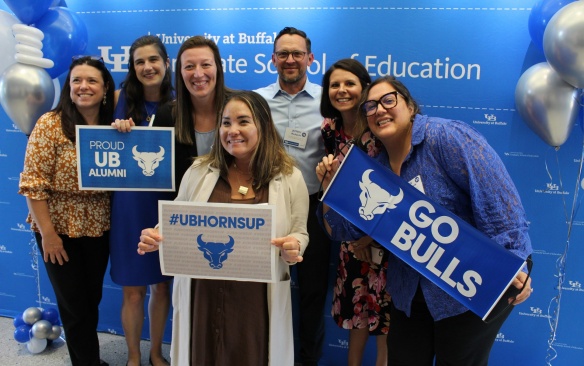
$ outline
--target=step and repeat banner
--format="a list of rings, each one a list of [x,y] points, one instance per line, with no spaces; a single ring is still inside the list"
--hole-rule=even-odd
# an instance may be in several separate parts
[[[271,62],[274,37],[284,26],[293,26],[305,31],[311,39],[314,61],[309,70],[309,80],[320,84],[325,71],[338,59],[352,57],[364,64],[373,79],[388,74],[396,76],[408,86],[425,114],[464,121],[483,133],[502,158],[520,193],[527,213],[534,250],[533,294],[527,301],[516,308],[497,336],[491,358],[491,365],[539,365],[549,362],[555,365],[584,365],[584,343],[582,307],[584,300],[584,268],[578,264],[584,253],[584,214],[579,210],[582,193],[580,170],[583,151],[582,114],[578,116],[565,143],[555,149],[535,133],[522,118],[515,103],[515,91],[519,78],[533,65],[547,61],[542,48],[532,41],[528,27],[530,15],[535,2],[531,0],[504,1],[500,0],[454,1],[297,1],[289,3],[262,1],[111,0],[93,1],[67,0],[54,2],[53,6],[61,6],[76,20],[65,24],[86,28],[87,40],[85,54],[102,56],[118,86],[127,72],[128,50],[134,39],[145,34],[157,35],[167,47],[174,73],[177,51],[184,40],[193,35],[202,35],[217,42],[221,53],[227,86],[238,89],[254,89],[275,82],[278,74]],[[28,226],[26,200],[17,194],[27,140],[26,136],[4,110],[0,110],[0,276],[0,316],[16,316],[29,306],[56,307],[55,298]],[[345,365],[348,346],[348,331],[338,328],[330,317],[330,301],[325,310],[327,329],[322,365]],[[122,292],[107,274],[105,280],[99,331],[123,334],[119,318]],[[59,94],[70,59],[64,58],[62,71],[51,71],[55,92]],[[373,366],[375,359],[374,340],[369,341],[364,364]],[[329,263],[331,284],[335,277],[338,250],[335,246]],[[45,55],[61,56],[55,45],[45,45]],[[0,31],[5,31],[11,21],[0,16]],[[6,4],[0,3],[0,9],[11,14]],[[165,338],[170,341],[171,320]],[[143,337],[148,337],[146,322]]]

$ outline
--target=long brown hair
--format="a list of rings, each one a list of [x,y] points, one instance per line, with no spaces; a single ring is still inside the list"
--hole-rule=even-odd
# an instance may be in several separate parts
[[[191,145],[195,142],[192,141],[191,134],[193,129],[192,112],[194,107],[191,102],[190,95],[181,74],[182,67],[181,56],[187,50],[194,48],[202,48],[206,47],[210,48],[213,53],[217,71],[214,99],[216,115],[219,116],[223,107],[223,103],[229,90],[225,87],[224,74],[218,46],[213,41],[202,36],[194,36],[185,41],[181,46],[177,54],[175,78],[176,96],[175,104],[173,107],[173,115],[175,122],[175,134],[179,142]]]
[[[249,168],[254,179],[253,184],[254,191],[262,187],[266,187],[275,176],[280,173],[287,175],[291,174],[295,165],[294,160],[286,152],[284,148],[283,143],[276,129],[268,104],[264,98],[258,94],[252,91],[234,91],[227,99],[224,106],[231,101],[236,100],[241,101],[247,105],[252,114],[253,119],[258,131],[258,141],[256,149],[252,155]],[[214,143],[210,153],[203,158],[203,162],[208,162],[211,166],[219,169],[223,175],[227,175],[229,167],[235,159],[222,146],[220,133],[221,123],[219,122],[216,129]],[[219,119],[221,119],[222,111],[220,115]]]
[[[173,88],[171,78],[171,71],[170,67],[166,67],[166,63],[169,58],[165,47],[159,37],[152,35],[147,35],[137,38],[132,44],[129,51],[128,72],[125,79],[119,86],[125,90],[127,111],[125,113],[127,117],[132,117],[134,121],[143,121],[145,118],[145,105],[144,88],[142,84],[138,79],[136,74],[134,54],[137,49],[143,47],[151,45],[154,46],[162,60],[165,70],[165,74],[160,87],[160,96],[159,105],[162,105],[173,100]]]

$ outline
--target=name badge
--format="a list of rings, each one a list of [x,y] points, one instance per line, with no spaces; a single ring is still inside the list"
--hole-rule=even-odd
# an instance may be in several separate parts
[[[308,133],[302,130],[294,128],[286,128],[285,136],[283,141],[284,145],[291,146],[302,149],[305,149],[308,137]]]
[[[421,177],[422,176],[418,175],[411,180],[408,183],[417,189],[421,192],[425,194],[425,192],[421,178]]]

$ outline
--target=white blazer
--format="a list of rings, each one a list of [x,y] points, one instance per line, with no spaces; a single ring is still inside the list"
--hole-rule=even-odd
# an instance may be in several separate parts
[[[268,285],[267,297],[269,316],[269,365],[274,366],[292,366],[294,362],[294,355],[289,265],[294,263],[286,263],[276,250],[279,260],[275,261],[279,282]],[[306,225],[309,206],[308,192],[301,173],[298,169],[294,168],[293,174],[287,176],[280,174],[269,183],[269,191],[268,204],[276,206],[276,237],[293,236],[300,242],[302,254],[308,245],[308,235]],[[172,340],[170,354],[172,366],[190,365],[190,335],[192,322],[190,310],[191,298],[191,278],[177,275],[174,279],[172,302],[173,306]],[[207,202],[220,176],[219,170],[207,165],[203,166],[198,159],[187,171],[182,179],[176,201]]]

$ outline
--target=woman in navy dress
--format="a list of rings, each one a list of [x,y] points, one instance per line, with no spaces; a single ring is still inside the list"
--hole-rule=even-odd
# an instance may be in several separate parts
[[[121,312],[121,318],[128,350],[128,365],[140,365],[140,345],[144,316],[144,304],[148,285],[150,288],[150,296],[148,307],[151,346],[150,353],[150,365],[169,365],[162,355],[162,341],[170,306],[170,289],[172,277],[162,275],[157,252],[147,256],[139,256],[136,251],[136,239],[144,225],[155,225],[158,221],[158,200],[173,200],[175,192],[119,191],[114,193],[112,201],[111,235],[110,242],[111,278],[117,284],[123,286],[123,300]],[[158,107],[172,100],[174,95],[171,80],[170,63],[165,47],[158,37],[147,35],[134,40],[129,52],[128,74],[121,85],[121,89],[116,91],[116,106],[114,117],[117,121],[130,119],[138,126],[150,126],[154,122]]]

